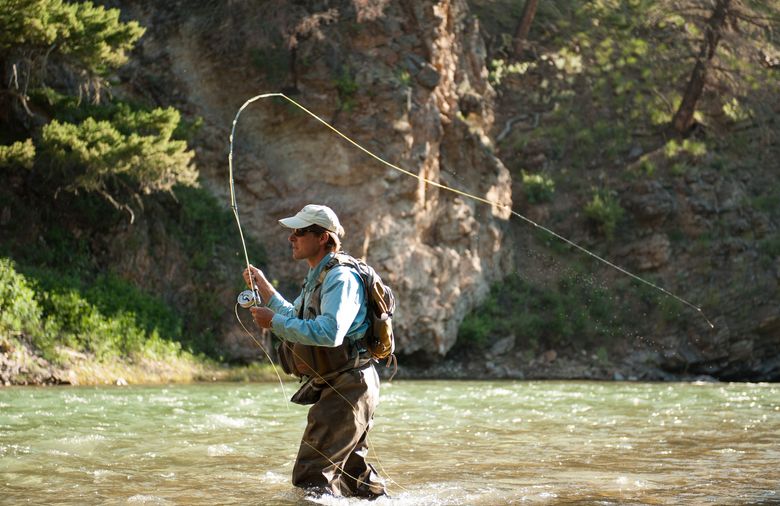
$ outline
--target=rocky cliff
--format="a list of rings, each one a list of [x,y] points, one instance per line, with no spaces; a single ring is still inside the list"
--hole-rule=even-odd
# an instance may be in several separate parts
[[[357,1],[171,2],[159,5],[126,0],[116,3],[128,18],[138,19],[148,29],[130,64],[123,69],[117,93],[159,104],[174,104],[191,119],[204,119],[194,144],[203,181],[228,207],[227,152],[231,121],[244,100],[262,93],[282,91],[379,156],[423,178],[472,192],[483,198],[510,205],[560,233],[697,304],[717,327],[712,332],[698,313],[678,307],[671,318],[660,315],[664,297],[630,296],[633,314],[625,335],[610,337],[608,362],[563,349],[547,350],[529,362],[525,336],[496,336],[501,350],[487,354],[470,376],[482,374],[488,360],[488,374],[547,377],[641,377],[652,379],[705,375],[727,379],[776,379],[780,370],[780,307],[778,301],[777,226],[772,210],[771,174],[749,174],[711,160],[694,160],[686,173],[666,166],[661,151],[646,150],[652,139],[626,149],[625,156],[593,171],[605,150],[597,150],[582,171],[569,170],[566,149],[577,139],[509,138],[494,149],[493,142],[512,129],[555,133],[550,101],[541,85],[561,79],[561,67],[539,47],[532,72],[505,81],[499,97],[488,82],[484,37],[500,40],[500,31],[481,30],[466,1],[361,0]],[[526,253],[539,244],[522,222],[509,233],[508,214],[401,174],[364,154],[291,105],[274,99],[255,102],[242,114],[235,142],[236,186],[243,227],[263,244],[268,254],[267,271],[286,296],[295,296],[306,266],[290,261],[285,231],[276,222],[311,201],[335,208],[346,228],[345,249],[377,266],[402,302],[396,315],[399,352],[426,358],[441,357],[453,348],[463,316],[485,298],[490,285],[512,270],[540,287],[554,284],[557,274]],[[615,240],[604,240],[582,211],[588,200],[587,187],[611,187],[625,213]],[[560,183],[552,203],[529,202],[519,168],[553,175]],[[234,357],[257,355],[233,320],[231,292],[223,289],[226,331],[221,338]],[[618,288],[628,280],[612,271],[595,273],[614,295],[637,292]],[[556,254],[560,262],[577,262],[579,252]],[[658,168],[655,177],[636,177],[646,165]],[[570,96],[588,95],[571,81]],[[512,177],[496,154],[515,169]],[[536,266],[545,274],[534,282]]]
[[[511,181],[508,171],[493,154],[486,133],[493,124],[494,93],[487,81],[485,51],[476,21],[463,0],[440,1],[377,1],[218,3],[171,3],[164,6],[121,1],[122,11],[148,27],[131,64],[124,69],[122,93],[177,106],[192,118],[203,117],[203,126],[196,139],[197,164],[205,182],[228,205],[227,147],[229,130],[236,111],[245,100],[260,93],[283,91],[379,156],[427,180],[462,188],[490,200],[511,206]],[[454,344],[460,322],[508,267],[511,257],[502,246],[507,212],[468,200],[392,170],[344,142],[313,119],[279,101],[264,100],[251,105],[242,115],[236,134],[235,161],[237,197],[244,230],[259,239],[269,253],[267,271],[287,296],[294,296],[305,267],[290,260],[286,232],[276,222],[309,202],[325,203],[337,211],[347,231],[344,249],[376,266],[396,292],[401,303],[396,315],[398,345],[402,354],[444,355]],[[238,355],[242,333],[236,327],[224,338]],[[232,301],[225,300],[226,321],[231,320]]]

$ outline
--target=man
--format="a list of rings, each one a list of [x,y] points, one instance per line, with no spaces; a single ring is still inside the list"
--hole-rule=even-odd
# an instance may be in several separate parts
[[[253,317],[258,326],[272,330],[282,341],[279,348],[280,362],[286,372],[295,374],[306,381],[291,400],[300,404],[312,404],[293,471],[293,485],[339,496],[379,497],[386,494],[384,483],[374,468],[366,462],[368,448],[366,439],[373,422],[373,414],[379,398],[379,378],[362,339],[368,327],[366,295],[360,276],[350,267],[338,263],[336,255],[340,250],[340,238],[344,232],[335,213],[326,206],[309,204],[294,216],[278,220],[282,225],[292,230],[289,236],[293,258],[306,261],[310,267],[301,293],[291,305],[278,293],[260,270],[252,266],[244,272],[244,278],[251,289],[253,282],[266,306],[252,308]]]

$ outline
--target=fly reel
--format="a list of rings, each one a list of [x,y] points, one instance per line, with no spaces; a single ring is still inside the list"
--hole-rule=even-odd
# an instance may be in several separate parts
[[[259,295],[252,290],[245,290],[238,294],[237,302],[241,307],[245,308],[249,308],[260,304],[261,302]]]

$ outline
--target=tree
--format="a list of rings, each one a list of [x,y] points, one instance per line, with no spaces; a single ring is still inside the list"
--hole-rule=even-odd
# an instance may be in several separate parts
[[[772,59],[767,54],[778,54],[778,41],[772,36],[780,24],[780,5],[776,2],[761,2],[749,0],[715,0],[714,5],[712,1],[688,0],[683,5],[673,4],[676,9],[693,44],[698,44],[682,97],[670,124],[672,131],[677,135],[686,136],[696,121],[695,114],[701,110],[701,99],[710,87],[721,100],[719,111],[728,110],[728,116],[735,118],[757,116],[771,97],[777,81],[766,64]]]
[[[106,9],[88,2],[74,4],[66,3],[61,0],[0,0],[0,71],[2,75],[2,94],[15,100],[24,107],[26,114],[32,115],[27,103],[29,90],[45,85],[47,77],[62,80],[67,76],[68,80],[75,81],[81,90],[98,92],[102,82],[100,78],[127,61],[127,53],[145,31],[135,22],[123,23],[119,21],[119,11],[115,9]],[[6,108],[10,105],[4,100],[0,107]]]
[[[672,120],[672,125],[677,134],[683,135],[687,133],[694,123],[694,112],[705,85],[708,71],[721,38],[721,33],[726,23],[732,0],[717,0],[706,26],[704,38],[680,105]]]
[[[120,22],[118,10],[95,6],[91,2],[69,3],[58,0],[0,0],[0,132],[18,142],[0,148],[0,164],[15,170],[32,170],[39,184],[49,185],[54,193],[62,189],[76,192],[83,190],[101,195],[118,208],[124,208],[133,220],[134,215],[129,203],[139,194],[169,190],[177,183],[193,186],[198,174],[191,164],[193,154],[184,142],[173,137],[180,120],[179,112],[171,108],[146,110],[119,103],[110,104],[100,96],[108,75],[127,61],[129,52],[144,32],[137,22]]]
[[[515,57],[519,57],[523,51],[527,39],[530,31],[531,26],[537,10],[538,4],[538,0],[526,0],[523,9],[521,20],[516,29],[514,37],[514,49]]]

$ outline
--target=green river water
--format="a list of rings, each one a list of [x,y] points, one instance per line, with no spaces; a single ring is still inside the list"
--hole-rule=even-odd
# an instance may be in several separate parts
[[[384,385],[371,442],[376,453],[371,456],[390,480],[391,498],[366,504],[447,505],[548,504],[780,504],[780,385],[772,384],[398,381]],[[309,498],[288,483],[306,416],[306,408],[284,402],[279,384],[200,384],[195,386],[0,388],[0,504],[162,504],[203,505],[244,504],[362,504],[357,499]],[[289,396],[296,384],[285,384]]]

